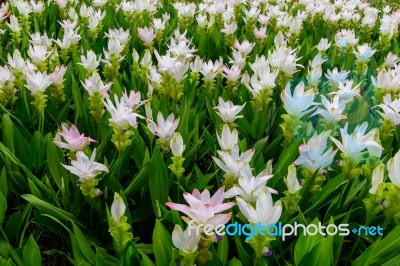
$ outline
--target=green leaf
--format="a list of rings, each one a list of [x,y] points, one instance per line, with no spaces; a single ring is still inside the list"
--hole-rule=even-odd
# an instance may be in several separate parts
[[[158,212],[158,208],[157,204],[164,205],[168,198],[169,187],[168,176],[167,170],[159,149],[157,146],[154,150],[152,158],[150,163],[149,184],[150,194],[154,210],[157,215]]]
[[[89,244],[85,237],[78,227],[74,224],[73,225],[73,231],[78,245],[84,256],[91,264],[95,265],[96,256],[92,249],[91,249]]]
[[[78,219],[73,215],[70,213],[66,211],[56,207],[30,194],[26,194],[21,196],[23,198],[29,202],[33,205],[40,211],[45,214],[51,215],[60,220],[71,221],[69,222],[79,223]]]
[[[228,240],[227,235],[225,235],[218,241],[217,248],[217,254],[221,261],[223,265],[225,265],[227,260],[229,248],[229,244]]]
[[[46,154],[47,164],[49,170],[51,175],[50,175],[60,190],[62,189],[62,178],[68,178],[68,174],[67,170],[60,164],[65,164],[65,160],[60,149],[53,144],[51,140],[47,144]]]
[[[7,202],[2,193],[1,191],[0,194],[0,224],[2,223],[5,217],[5,213],[7,209]]]
[[[302,259],[298,265],[310,266],[331,265],[330,258],[330,252],[328,242],[326,238],[324,238],[312,249],[310,253],[306,254]]]
[[[371,246],[367,248],[361,256],[357,258],[353,264],[354,266],[373,265],[381,265],[396,256],[400,254],[399,248],[400,244],[400,226],[397,226],[385,237],[376,241]]]
[[[44,161],[45,155],[45,144],[44,140],[42,136],[39,132],[36,131],[33,136],[31,142],[30,149],[31,159],[34,167],[37,171],[40,168]]]
[[[302,261],[306,254],[310,252],[323,238],[323,236],[319,234],[317,234],[313,236],[309,235],[304,235],[302,231],[301,233],[298,234],[301,234],[296,243],[294,250],[294,260],[296,265],[297,265]],[[318,220],[316,218],[313,222],[313,224],[318,224]]]
[[[7,180],[6,169],[4,166],[0,173],[0,191],[7,200],[8,189]]]
[[[169,233],[165,228],[162,223],[158,220],[156,220],[155,228],[154,229],[152,239],[153,244],[154,256],[155,256],[157,265],[169,265],[167,264],[171,261],[172,253],[172,247],[173,249],[172,241],[171,237]]]
[[[25,245],[23,249],[23,255],[24,265],[29,266],[31,265],[34,266],[42,265],[41,260],[41,256],[39,248],[32,235],[30,237]]]

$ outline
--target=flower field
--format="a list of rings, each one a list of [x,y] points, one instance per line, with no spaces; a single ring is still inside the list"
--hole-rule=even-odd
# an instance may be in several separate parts
[[[400,6],[396,1],[336,0],[176,0],[48,0],[5,0],[0,9],[0,265],[159,265],[227,265],[231,266],[262,265],[400,265],[400,51],[399,42]]]

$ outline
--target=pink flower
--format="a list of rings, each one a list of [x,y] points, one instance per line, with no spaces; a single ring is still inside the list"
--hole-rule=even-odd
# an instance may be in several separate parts
[[[57,66],[54,71],[51,75],[51,78],[53,85],[61,85],[63,83],[64,79],[63,79],[67,69],[65,66]]]
[[[58,146],[58,147],[70,150],[72,152],[80,151],[87,145],[91,142],[97,142],[89,137],[85,137],[84,134],[80,134],[80,133],[75,125],[70,125],[72,126],[68,129],[64,123],[62,125],[62,131],[58,132],[57,133],[55,138],[56,139],[52,142]],[[62,136],[64,138],[64,142],[60,140]]]
[[[167,202],[166,205],[173,210],[177,210],[187,215],[198,224],[211,224],[215,226],[219,224],[224,224],[228,222],[232,216],[232,212],[225,214],[216,214],[226,210],[234,206],[236,204],[232,202],[228,203],[223,203],[224,197],[224,187],[222,187],[210,198],[210,193],[206,188],[201,194],[198,189],[194,189],[192,194],[185,192],[183,195],[185,199],[189,204],[189,206],[182,204]]]

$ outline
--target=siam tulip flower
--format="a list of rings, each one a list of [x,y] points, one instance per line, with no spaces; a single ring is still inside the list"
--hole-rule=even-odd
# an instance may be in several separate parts
[[[55,144],[59,147],[61,148],[70,150],[71,152],[75,152],[83,150],[90,142],[96,142],[96,141],[89,137],[85,137],[84,134],[80,134],[80,133],[75,125],[71,125],[69,129],[68,129],[66,124],[62,123],[62,131],[57,132],[57,133],[53,142]],[[64,140],[64,143],[61,139],[62,136]]]
[[[317,86],[322,76],[322,68],[320,67],[315,67],[317,68],[312,68],[312,69],[308,71],[307,77],[307,81],[309,86]]]
[[[400,187],[400,151],[398,151],[393,158],[390,159],[387,163],[387,168],[391,182],[397,186],[399,189]]]
[[[105,85],[101,79],[100,75],[96,72],[94,72],[92,76],[85,80],[85,83],[81,82],[83,86],[86,90],[91,96],[96,93],[100,93],[103,97],[104,98],[108,97],[108,93],[107,92],[110,88],[112,84],[112,82],[106,83]]]
[[[181,60],[184,61],[193,57],[195,52],[198,50],[194,49],[191,49],[190,47],[190,43],[183,41],[182,40],[177,42],[176,40],[172,38],[171,41],[170,45],[168,45],[168,50],[177,60]]]
[[[174,114],[170,114],[165,120],[161,112],[158,112],[157,117],[157,124],[152,121],[149,121],[147,125],[149,129],[153,134],[166,141],[170,141],[176,130],[179,124],[179,119],[178,117],[175,121],[175,117]]]
[[[357,39],[353,30],[347,30],[343,29],[335,35],[335,39],[336,45],[340,48],[345,48],[348,46],[353,46],[357,45],[358,41],[358,37]]]
[[[336,138],[330,137],[331,139],[343,153],[347,158],[355,159],[359,159],[362,155],[364,150],[367,149],[370,155],[373,156],[380,157],[383,149],[381,145],[375,140],[375,137],[378,132],[376,128],[372,129],[369,133],[365,134],[369,123],[365,122],[362,124],[357,126],[352,134],[348,134],[348,126],[347,122],[343,129],[339,129],[342,137],[342,142],[339,142]]]
[[[206,188],[202,193],[197,189],[193,190],[192,194],[185,192],[183,195],[185,199],[189,206],[182,204],[167,202],[166,205],[173,210],[177,210],[189,216],[184,218],[187,223],[191,220],[198,224],[204,224],[202,225],[210,224],[215,226],[219,224],[224,224],[228,222],[232,216],[232,212],[225,214],[219,214],[222,212],[229,209],[236,204],[232,202],[228,203],[223,203],[224,197],[224,192],[225,188],[221,187],[212,197],[209,192]]]
[[[338,90],[333,92],[329,93],[329,95],[335,95],[339,96],[340,100],[347,102],[351,101],[355,96],[360,96],[359,91],[360,93],[360,84],[357,84],[357,85],[353,87],[353,81],[351,80],[347,80],[343,82],[340,82],[338,85]]]
[[[39,1],[36,2],[32,0],[30,2],[31,8],[32,6],[32,11],[37,14],[39,14],[43,12],[45,8],[44,3],[39,0]]]
[[[90,158],[90,160],[82,151],[78,151],[76,154],[76,160],[72,160],[71,162],[71,166],[65,165],[63,165],[63,167],[70,171],[73,174],[84,180],[87,179],[93,179],[102,172],[109,172],[108,168],[104,165],[96,162],[95,163],[96,149],[94,149]]]
[[[244,167],[240,172],[240,176],[237,183],[230,189],[225,193],[225,198],[231,198],[239,196],[248,203],[255,203],[257,198],[263,190],[267,189],[269,192],[277,194],[278,193],[276,190],[266,187],[267,181],[272,178],[273,174],[265,175],[264,171],[255,177],[252,174],[250,167]]]
[[[128,42],[130,38],[130,34],[128,30],[123,30],[123,28],[119,28],[121,29],[109,29],[108,33],[105,33],[105,36],[110,39],[118,39],[121,44],[125,46]],[[102,13],[101,19],[103,19],[103,15]]]
[[[196,57],[190,64],[190,69],[192,73],[199,73],[202,67],[203,63],[202,59],[200,58],[202,57],[197,56]]]
[[[287,176],[284,180],[288,189],[288,192],[291,194],[296,194],[301,188],[300,184],[297,178],[296,169],[296,167],[292,165],[291,164],[288,168],[288,172]]]
[[[231,63],[233,65],[237,66],[241,68],[243,68],[246,64],[246,57],[244,56],[239,52],[235,50],[233,50],[232,53],[232,58],[230,57],[228,57],[230,61],[228,62]]]
[[[266,39],[267,37],[266,31],[266,27],[262,27],[260,28],[255,28],[253,32],[257,39],[262,40]]]
[[[9,85],[14,82],[15,78],[12,72],[8,66],[7,65],[5,66],[0,66],[0,89],[5,85]]]
[[[107,98],[104,102],[104,104],[108,111],[111,115],[111,117],[109,120],[110,124],[114,127],[118,128],[122,130],[126,130],[131,126],[135,128],[137,128],[137,123],[136,119],[139,117],[140,118],[145,118],[140,115],[136,113],[130,108],[126,106],[124,101],[123,99],[119,100],[117,95],[114,96],[115,106],[110,99],[111,98]]]
[[[185,149],[185,144],[184,146],[182,135],[181,137],[180,133],[174,133],[173,137],[171,138],[170,145],[171,150],[174,157],[182,157],[182,155]]]
[[[288,83],[285,89],[281,94],[281,98],[284,104],[285,109],[288,114],[299,119],[308,113],[312,111],[315,107],[311,107],[317,104],[314,101],[314,94],[311,90],[305,91],[305,86],[303,82],[300,82],[295,88],[293,95],[290,88],[290,83]]]
[[[114,194],[114,200],[111,206],[110,212],[113,220],[116,225],[119,225],[121,221],[121,219],[124,215],[126,210],[126,206],[121,196],[116,192]]]
[[[240,78],[241,74],[241,69],[239,66],[235,66],[235,65],[231,67],[233,68],[229,68],[225,66],[223,67],[223,71],[222,75],[227,79],[228,83],[233,83],[234,85],[239,78]]]
[[[67,4],[68,4],[68,0],[54,0],[58,6],[62,9],[66,8]]]
[[[19,24],[18,21],[17,17],[16,17],[13,15],[11,15],[10,18],[10,23],[6,22],[6,23],[10,30],[14,33],[19,33],[21,30],[22,29]]]
[[[200,242],[201,236],[200,234],[195,234],[190,231],[189,226],[184,232],[182,229],[180,225],[175,225],[175,227],[172,233],[172,240],[175,247],[182,251],[186,253],[194,253],[197,251],[198,247],[198,243]]]
[[[377,88],[382,90],[385,92],[392,92],[397,93],[400,89],[400,72],[393,69],[389,69],[391,70],[382,70],[378,72],[376,80],[373,76],[371,77],[373,85]]]
[[[321,68],[324,62],[328,60],[327,59],[323,59],[321,53],[318,53],[313,59],[311,62],[310,60],[310,64],[309,64],[311,68],[319,68],[317,67]]]
[[[127,91],[126,91],[123,93],[122,98],[126,106],[134,111],[135,111],[141,106],[147,103],[149,101],[147,100],[142,101],[141,99],[141,95],[140,91],[136,92],[132,90],[129,90],[129,96]]]
[[[326,74],[325,75],[330,82],[331,82],[333,86],[338,86],[340,82],[341,83],[345,82],[350,72],[344,72],[346,71],[339,72],[337,68],[334,68],[332,71],[328,69]]]
[[[239,152],[239,148],[236,144],[230,152],[222,151],[217,151],[221,159],[216,158],[212,157],[217,165],[226,173],[226,177],[229,178],[238,179],[240,176],[240,172],[243,168],[248,167],[254,153],[253,149],[248,150],[240,155]]]
[[[234,147],[234,146],[238,144],[238,132],[235,128],[231,131],[228,125],[229,124],[224,124],[222,131],[221,137],[220,137],[217,132],[217,139],[222,151],[230,152]]]
[[[327,141],[329,136],[330,138],[331,131],[321,132],[319,135],[315,133],[306,144],[305,140],[299,148],[300,154],[299,158],[293,163],[295,166],[300,165],[304,166],[305,168],[309,170],[313,173],[322,168],[328,167],[332,162],[337,151],[333,151],[333,148],[331,147],[327,149]]]
[[[387,94],[383,99],[384,103],[377,105],[383,110],[383,114],[381,111],[380,113],[383,118],[390,121],[396,126],[400,125],[400,99],[395,99],[393,102],[392,99],[391,94]]]
[[[66,72],[67,68],[64,66],[57,66],[54,71],[51,75],[52,84],[58,86],[56,85],[61,85],[64,81],[64,76]]]
[[[26,65],[24,60],[21,55],[20,51],[17,49],[15,49],[12,56],[9,53],[7,56],[7,60],[12,69],[18,71],[18,72],[22,72],[26,69]]]
[[[215,61],[215,63],[214,64],[211,60],[206,63],[207,62],[203,62],[203,65],[200,71],[201,73],[204,77],[204,81],[209,82],[213,82],[215,78],[222,70],[222,65],[219,61]]]
[[[21,15],[25,17],[29,17],[29,14],[33,11],[31,6],[28,2],[22,1],[15,1],[15,5],[20,15]]]
[[[123,51],[125,46],[122,44],[118,38],[110,38],[108,42],[108,51],[103,53],[105,53],[106,60],[112,55],[119,56],[122,52]],[[118,59],[119,61],[123,59],[123,57],[122,57]]]
[[[369,193],[375,195],[379,186],[383,181],[384,177],[384,166],[386,166],[382,163],[381,162],[374,170],[372,176],[372,181],[371,179],[372,186],[369,191]]]
[[[394,66],[399,63],[400,59],[397,55],[392,53],[393,52],[389,52],[387,55],[386,60],[385,58],[385,62],[384,65],[390,68],[396,67]]]
[[[52,83],[50,75],[49,74],[48,76],[46,72],[30,72],[32,73],[27,73],[25,74],[26,80],[26,85],[24,86],[30,90],[32,95],[34,95],[38,93],[44,93],[44,92]]]
[[[47,47],[43,45],[30,45],[28,50],[28,54],[30,58],[31,58],[33,63],[38,64],[38,63],[42,63],[49,57],[51,53],[47,51]]]
[[[347,118],[343,113],[346,107],[346,103],[344,100],[340,100],[340,98],[338,95],[334,96],[332,100],[330,102],[325,96],[321,95],[321,99],[325,109],[318,107],[316,111],[312,116],[319,114],[323,117],[328,121],[333,122],[337,122],[339,121]]]
[[[152,27],[146,27],[142,28],[138,28],[138,33],[139,37],[144,43],[147,47],[151,46],[156,36],[157,35]]]
[[[250,223],[255,224],[261,223],[262,225],[266,225],[273,224],[277,223],[282,213],[282,206],[281,201],[277,201],[274,205],[273,200],[270,192],[265,188],[258,196],[256,202],[256,207],[254,208],[251,204],[247,203],[239,197],[236,198],[237,203],[239,208],[241,212],[247,219]]]
[[[240,44],[238,40],[236,40],[234,44],[234,49],[235,49],[239,52],[245,55],[246,55],[250,54],[254,46],[254,44],[246,40],[241,43]]]
[[[245,104],[241,105],[234,105],[231,101],[227,101],[225,102],[222,97],[219,97],[218,101],[219,101],[218,107],[214,107],[214,109],[218,109],[217,114],[220,116],[224,123],[232,123],[238,118],[244,117],[242,116],[238,116],[238,113],[244,108]]]
[[[360,63],[368,61],[373,55],[374,54],[376,50],[371,49],[371,48],[367,42],[366,44],[360,45],[357,46],[357,51],[355,50],[353,50],[358,62]]]

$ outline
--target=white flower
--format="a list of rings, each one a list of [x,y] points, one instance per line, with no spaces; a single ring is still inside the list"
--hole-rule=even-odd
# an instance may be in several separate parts
[[[384,166],[386,166],[382,163],[375,168],[372,174],[372,186],[369,191],[370,194],[376,194],[378,187],[383,181],[384,177]]]
[[[328,40],[329,39],[323,38],[322,38],[317,46],[317,48],[319,52],[323,52],[327,51],[330,47],[331,45]]]
[[[32,95],[34,95],[39,92],[43,93],[46,89],[48,87],[52,84],[51,77],[45,72],[32,72],[30,73],[26,73],[26,83],[28,83],[24,86],[30,90]]]
[[[101,59],[98,59],[96,54],[91,50],[88,50],[87,52],[87,56],[81,55],[81,63],[78,64],[82,65],[87,71],[88,69],[91,73],[92,72],[96,71],[98,66],[99,66],[100,60]]]
[[[110,210],[112,218],[115,224],[118,225],[120,224],[121,219],[124,215],[126,210],[126,206],[121,196],[116,192],[114,194],[114,200],[111,206],[111,210]]]
[[[220,116],[224,123],[232,123],[238,118],[244,117],[242,116],[238,116],[238,113],[244,108],[245,104],[241,105],[243,106],[238,105],[234,105],[231,101],[227,101],[225,102],[222,97],[219,97],[219,103],[217,107],[214,107],[214,109],[218,109],[217,114]]]
[[[182,135],[181,137],[180,133],[174,133],[173,137],[171,138],[170,145],[171,150],[175,158],[176,157],[182,157],[182,155],[185,149],[185,144],[184,146]]]
[[[371,77],[373,85],[379,89],[382,89],[388,92],[398,92],[400,89],[400,73],[394,69],[389,69],[391,70],[385,70],[379,71],[376,80],[373,76]]]
[[[348,126],[347,122],[343,129],[339,129],[342,137],[342,142],[340,142],[334,138],[330,137],[331,139],[337,146],[345,155],[345,156],[350,158],[357,159],[361,157],[364,150],[367,149],[370,155],[373,156],[380,157],[383,149],[381,145],[375,140],[378,131],[376,128],[372,129],[369,133],[365,134],[368,126],[367,121],[362,124],[357,126],[352,134],[348,135]]]
[[[398,151],[394,157],[390,159],[387,163],[387,169],[389,173],[389,177],[392,183],[396,185],[396,186],[400,188],[400,151]]]
[[[47,47],[43,45],[30,45],[28,50],[28,54],[31,59],[34,64],[43,62],[50,56],[50,52],[47,51]]]
[[[238,40],[236,40],[234,44],[234,49],[235,49],[239,52],[245,55],[248,55],[252,50],[254,46],[254,44],[246,40],[244,41],[240,44]]]
[[[151,132],[155,135],[161,138],[161,139],[170,140],[174,134],[176,129],[177,129],[179,123],[179,119],[178,117],[175,121],[175,117],[174,114],[170,114],[165,120],[161,112],[158,112],[157,117],[157,124],[152,121],[148,121],[148,127]]]
[[[14,15],[11,15],[10,18],[10,23],[6,22],[7,26],[9,27],[12,32],[20,32],[21,30],[21,28],[18,22],[17,16],[16,18]]]
[[[43,3],[44,2],[38,1],[36,4],[35,1],[31,0],[30,3],[32,7],[33,12],[37,14],[39,14],[43,12],[45,7]]]
[[[318,107],[316,111],[313,115],[315,115],[319,114],[324,117],[327,121],[336,121],[336,122],[347,118],[346,116],[342,114],[346,107],[346,102],[340,99],[338,95],[334,96],[332,100],[330,101],[323,95],[321,95],[321,99],[325,109],[320,108]]]
[[[24,69],[25,71],[26,66],[25,62],[21,55],[20,51],[17,49],[15,49],[12,56],[12,58],[10,54],[7,55],[8,63],[11,67],[11,68],[16,70],[19,72],[23,72]]]
[[[222,151],[225,151],[230,152],[238,142],[238,132],[235,128],[231,131],[228,125],[229,124],[224,124],[221,137],[220,137],[217,132],[217,139]]]
[[[146,46],[151,46],[156,36],[157,35],[152,27],[148,28],[149,27],[146,27],[142,28],[138,28],[138,32],[139,38],[143,41]]]
[[[290,194],[294,194],[298,192],[301,188],[301,187],[297,178],[296,167],[292,165],[291,164],[288,168],[288,172],[287,176],[284,180],[288,189],[288,191]]]
[[[293,95],[290,88],[290,83],[288,83],[285,89],[281,94],[281,98],[284,104],[284,108],[289,115],[299,118],[299,119],[308,113],[312,111],[315,107],[309,108],[317,104],[314,103],[314,94],[311,90],[305,91],[305,86],[303,82],[300,82],[295,88]]]
[[[215,63],[213,63],[210,59],[207,63],[205,62],[204,61],[200,71],[201,73],[204,77],[204,81],[213,81],[218,74],[222,71],[222,65],[219,61],[215,61]]]
[[[337,95],[341,98],[340,99],[346,102],[348,102],[352,100],[355,96],[360,96],[359,91],[360,93],[360,84],[357,85],[353,87],[353,81],[351,80],[347,80],[343,82],[340,82],[338,85],[338,90],[333,92],[329,93],[329,95]]]
[[[201,238],[201,234],[197,234],[194,232],[190,232],[188,227],[184,232],[182,229],[180,225],[175,225],[175,227],[172,233],[172,239],[174,246],[180,250],[184,251],[186,253],[192,253],[196,252],[198,248],[198,244]]]
[[[392,123],[396,126],[400,125],[400,99],[396,99],[392,102],[391,95],[392,94],[387,94],[383,99],[384,103],[378,105],[383,111],[383,113],[380,112],[381,116],[385,119],[392,121]]]
[[[345,82],[350,72],[344,72],[346,71],[339,72],[337,68],[334,68],[332,71],[328,69],[326,74],[325,75],[328,79],[334,86],[338,86],[339,83]]]
[[[141,101],[141,94],[140,92],[136,92],[132,90],[129,92],[129,96],[128,97],[128,92],[125,91],[122,96],[122,98],[126,106],[134,111],[136,111],[140,106],[144,105],[147,101],[148,100]]]
[[[236,198],[237,203],[239,208],[241,212],[247,219],[250,223],[254,224],[258,224],[259,222],[263,225],[273,224],[277,223],[281,215],[282,211],[282,205],[280,201],[278,201],[273,205],[273,200],[270,192],[265,188],[257,197],[256,205],[255,209],[251,204],[245,202],[244,200],[239,197]]]
[[[0,66],[0,87],[1,89],[2,85],[12,83],[14,80],[15,79],[13,74],[9,67],[7,66]]]
[[[256,37],[257,38],[261,40],[265,40],[263,39],[267,38],[266,31],[266,27],[262,27],[260,28],[254,28],[254,34]]]
[[[387,55],[386,59],[385,60],[385,65],[390,68],[392,68],[398,63],[400,59],[399,58],[396,54],[394,54],[391,52],[390,51]]]
[[[52,84],[55,85],[61,85],[64,81],[64,79],[63,79],[67,69],[65,66],[57,66],[54,71],[51,75]]]
[[[299,147],[300,155],[298,159],[292,164],[297,165],[302,165],[306,168],[314,173],[321,168],[325,168],[331,164],[336,153],[336,149],[334,152],[332,146],[327,150],[327,141],[329,136],[331,132],[329,131],[320,133],[319,135],[315,133],[310,139],[307,143],[305,142]]]
[[[108,97],[108,93],[107,92],[111,86],[112,84],[111,82],[104,84],[100,76],[97,72],[94,72],[92,76],[86,79],[84,83],[82,82],[81,82],[83,86],[87,91],[90,94],[88,95],[93,95],[94,93],[98,93],[102,94],[103,98]]]
[[[144,117],[134,112],[133,112],[132,108],[127,107],[123,99],[119,100],[117,95],[114,96],[115,106],[110,99],[111,98],[107,98],[104,102],[104,104],[108,111],[111,115],[111,117],[109,121],[112,125],[123,130],[127,130],[129,126],[131,126],[135,128],[137,128],[137,123],[136,119],[139,117],[140,118],[144,118]]]
[[[240,172],[240,176],[238,180],[238,183],[234,185],[231,189],[226,192],[224,198],[231,198],[239,195],[242,199],[248,203],[255,203],[259,195],[264,189],[268,189],[272,193],[278,194],[276,190],[266,187],[267,181],[273,176],[272,174],[266,175],[264,171],[255,177],[252,175],[251,168],[246,166]]]
[[[248,167],[254,153],[254,150],[252,149],[245,152],[240,155],[239,152],[239,148],[236,144],[233,149],[232,149],[230,153],[223,151],[217,151],[221,159],[216,158],[212,157],[217,165],[228,175],[233,177],[234,178],[239,178],[240,176],[240,172],[243,168]]]
[[[356,57],[358,62],[363,62],[368,61],[370,57],[372,57],[375,52],[375,50],[371,49],[371,48],[368,43],[365,44],[357,46],[357,50],[358,51],[354,50],[354,53]]]
[[[193,55],[196,51],[196,49],[191,49],[190,47],[190,43],[186,43],[188,42],[182,40],[177,42],[176,40],[172,38],[171,41],[170,45],[168,45],[168,51],[178,60],[184,60],[192,58],[195,55]]]
[[[107,172],[108,174],[108,169],[105,165],[98,163],[94,161],[96,154],[96,149],[94,149],[90,158],[90,160],[82,151],[78,151],[76,154],[76,160],[72,160],[71,163],[72,166],[64,165],[63,166],[73,174],[77,176],[81,179],[92,179],[94,178],[102,172]]]

